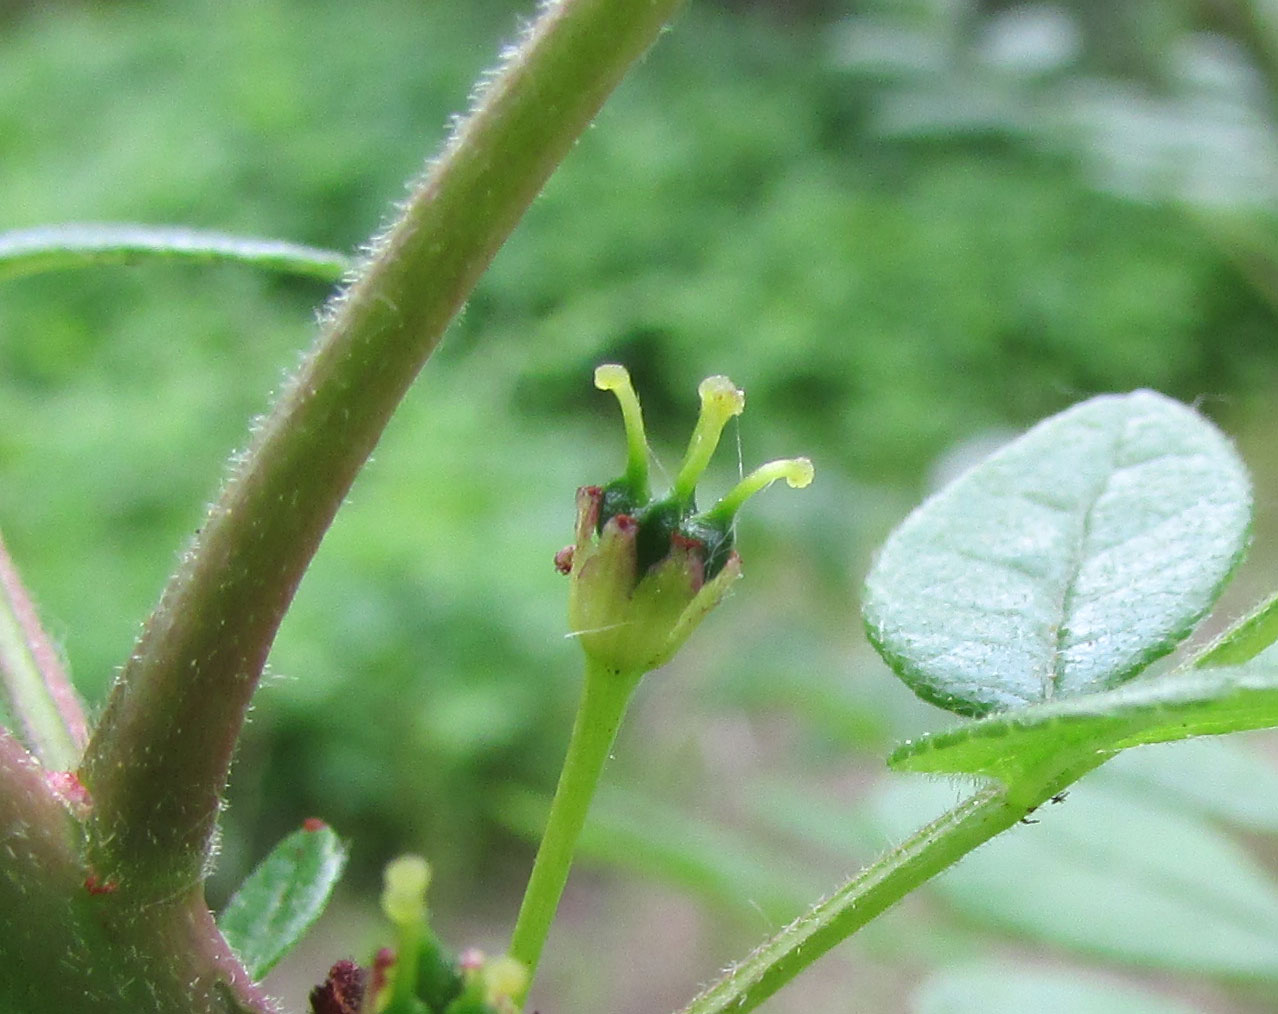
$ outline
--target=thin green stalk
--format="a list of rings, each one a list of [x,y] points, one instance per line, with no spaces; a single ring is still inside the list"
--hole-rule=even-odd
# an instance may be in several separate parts
[[[680,1014],[744,1014],[759,1005],[825,953],[921,885],[988,840],[1017,823],[1036,806],[1102,763],[1106,755],[1085,758],[1062,773],[1026,779],[1014,795],[1000,785],[985,787],[896,846],[732,968],[724,976],[685,1007]]]
[[[508,953],[528,967],[530,985],[567,880],[575,850],[606,758],[612,748],[629,700],[642,674],[620,674],[591,660],[588,655],[584,687],[561,774],[532,871],[517,918]]]
[[[477,104],[414,190],[399,219],[379,242],[356,282],[332,307],[315,346],[240,460],[128,660],[88,749],[81,774],[96,800],[87,847],[96,868],[158,898],[183,890],[204,875],[234,747],[271,642],[298,583],[330,522],[401,398],[505,238],[632,63],[649,47],[683,0],[561,0],[551,3],[477,98]]]
[[[52,770],[69,770],[75,767],[87,738],[87,728],[81,705],[49,639],[38,621],[35,611],[4,544],[0,539],[0,693],[13,716],[21,723],[24,741],[46,768]]]
[[[0,233],[0,281],[53,271],[110,264],[129,264],[148,259],[243,263],[279,273],[298,275],[335,283],[354,266],[352,259],[339,252],[285,242],[179,227],[115,223],[70,223]]]

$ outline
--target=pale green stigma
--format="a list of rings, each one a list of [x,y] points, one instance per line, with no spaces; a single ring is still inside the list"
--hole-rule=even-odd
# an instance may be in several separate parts
[[[431,868],[424,858],[414,855],[405,855],[392,860],[386,867],[384,873],[384,887],[381,899],[381,906],[388,919],[399,928],[411,927],[424,923],[426,912],[425,895],[431,879]]]
[[[691,503],[696,485],[716,448],[723,430],[729,420],[743,411],[746,395],[725,376],[711,376],[702,381],[698,389],[701,400],[701,410],[682,465],[673,485],[672,496],[679,503]]]
[[[487,963],[483,968],[484,992],[484,1000],[488,1006],[496,1008],[502,1001],[524,996],[527,990],[529,981],[529,972],[527,966],[512,957],[502,956]]]
[[[594,379],[597,389],[611,391],[618,400],[623,416],[628,448],[627,466],[623,477],[635,499],[642,501],[648,499],[648,452],[640,402],[632,385],[630,376],[625,367],[617,364],[604,364],[596,368]]]
[[[784,479],[791,488],[802,488],[808,486],[814,477],[814,469],[810,460],[804,457],[775,460],[759,467],[746,476],[710,510],[703,515],[706,520],[726,528],[745,501],[779,479]]]

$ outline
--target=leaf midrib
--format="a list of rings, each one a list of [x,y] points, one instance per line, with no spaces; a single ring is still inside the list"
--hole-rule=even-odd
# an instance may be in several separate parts
[[[1088,497],[1086,509],[1082,513],[1069,563],[1069,573],[1061,589],[1051,661],[1044,681],[1042,701],[1052,701],[1061,690],[1066,673],[1063,661],[1065,647],[1064,640],[1069,630],[1067,619],[1071,615],[1078,581],[1085,559],[1084,549],[1092,532],[1096,507],[1107,491],[1115,472],[1115,464],[1131,420],[1121,417],[1110,439],[1104,466],[1100,471],[1099,477]]]

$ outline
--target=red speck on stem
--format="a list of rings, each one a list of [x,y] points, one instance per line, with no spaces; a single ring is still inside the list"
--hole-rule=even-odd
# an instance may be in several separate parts
[[[50,771],[45,773],[45,782],[54,795],[77,816],[86,817],[92,806],[92,799],[88,790],[73,771]]]
[[[302,830],[306,832],[314,832],[323,830],[328,826],[325,822],[318,818],[311,817],[304,820],[302,826]]]
[[[570,574],[575,550],[575,546],[569,545],[558,551],[554,557],[554,564],[559,573],[566,575]]]
[[[100,880],[96,874],[91,873],[84,879],[84,887],[89,894],[94,895],[100,895],[111,894],[118,890],[118,882],[111,880]]]

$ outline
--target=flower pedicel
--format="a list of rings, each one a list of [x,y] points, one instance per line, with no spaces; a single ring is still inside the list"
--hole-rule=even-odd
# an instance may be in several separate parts
[[[563,890],[591,798],[633,692],[644,674],[668,661],[741,573],[741,562],[734,548],[734,518],[746,499],[779,478],[798,488],[811,483],[812,463],[803,458],[770,462],[749,475],[708,511],[698,512],[694,489],[717,446],[726,423],[744,409],[744,395],[727,377],[713,376],[700,383],[701,412],[669,494],[654,499],[649,488],[648,451],[639,401],[624,367],[609,364],[595,370],[595,386],[615,393],[622,411],[628,451],[625,472],[609,484],[578,489],[575,542],[555,556],[556,566],[570,577],[568,612],[572,632],[585,653],[585,682],[562,771],[511,940],[510,956],[533,976]],[[512,998],[523,1001],[523,988]]]

